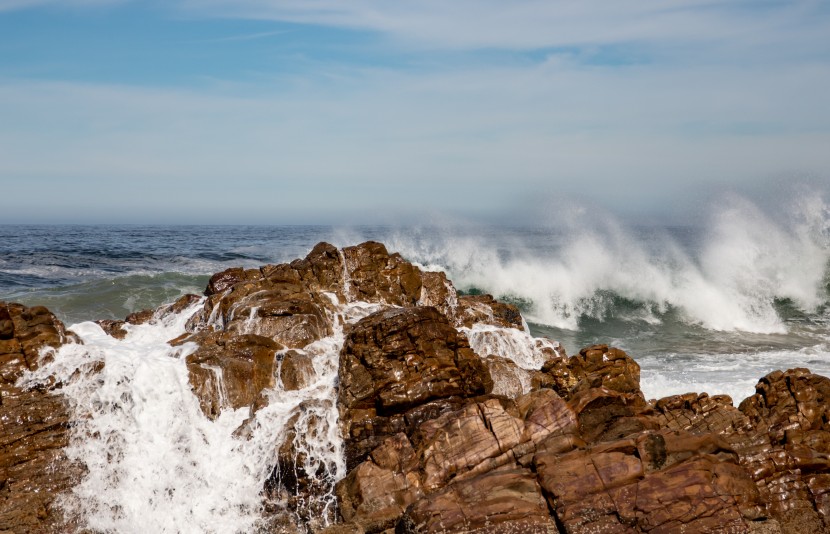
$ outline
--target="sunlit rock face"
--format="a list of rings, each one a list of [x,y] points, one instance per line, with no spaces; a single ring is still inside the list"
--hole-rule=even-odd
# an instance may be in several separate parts
[[[38,368],[42,359],[53,357],[53,351],[65,343],[78,341],[52,313],[42,307],[29,308],[16,304],[0,302],[0,531],[21,532],[60,531],[71,526],[64,523],[61,511],[54,499],[78,481],[83,471],[82,466],[68,461],[63,451],[69,440],[70,416],[66,400],[60,392],[61,384],[53,382],[38,384],[19,384],[25,374]]]
[[[152,531],[367,533],[595,533],[628,532],[795,533],[830,532],[830,380],[801,369],[771,373],[759,382],[756,394],[734,407],[730,397],[693,393],[648,401],[640,390],[640,366],[624,351],[599,343],[568,357],[558,342],[529,335],[518,309],[486,295],[460,295],[443,273],[423,271],[377,242],[342,249],[320,242],[305,259],[253,269],[229,269],[211,277],[203,296],[188,295],[169,305],[114,321],[74,325],[84,345],[45,309],[0,303],[0,532],[127,532],[140,522]]]

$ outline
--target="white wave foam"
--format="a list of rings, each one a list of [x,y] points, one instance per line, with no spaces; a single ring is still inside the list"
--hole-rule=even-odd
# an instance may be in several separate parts
[[[675,308],[688,321],[715,330],[735,330],[760,333],[782,333],[786,330],[774,307],[775,299],[789,299],[809,313],[826,301],[825,278],[830,260],[830,208],[818,197],[802,198],[788,219],[774,218],[746,200],[732,198],[716,213],[703,233],[702,243],[691,247],[666,233],[625,230],[620,223],[605,215],[590,214],[586,220],[573,221],[564,233],[554,230],[547,236],[535,235],[500,245],[508,251],[500,253],[495,243],[483,243],[480,237],[426,236],[422,234],[399,234],[390,239],[390,249],[399,251],[407,258],[425,265],[443,265],[458,288],[479,288],[502,297],[515,297],[531,304],[526,312],[530,321],[575,331],[581,315],[603,319],[615,310],[615,296],[650,309],[642,318],[654,323],[655,315]],[[533,241],[552,240],[552,245],[545,250]]]
[[[214,421],[204,416],[191,389],[185,358],[197,348],[192,342],[175,348],[166,342],[184,333],[187,319],[204,304],[204,299],[185,311],[150,324],[124,326],[128,333],[123,340],[112,339],[95,323],[88,322],[71,325],[85,343],[62,346],[54,359],[23,379],[30,384],[47,380],[52,375],[65,384],[60,391],[67,397],[75,420],[67,455],[87,466],[87,475],[60,501],[68,515],[93,531],[128,533],[153,532],[250,532],[259,527],[263,487],[277,461],[277,452],[294,428],[294,446],[301,469],[319,475],[319,482],[328,489],[314,510],[322,510],[319,520],[324,526],[335,519],[334,483],[345,475],[342,438],[339,433],[335,388],[340,350],[344,341],[343,327],[379,309],[376,304],[356,303],[341,307],[333,319],[334,334],[311,344],[300,351],[311,357],[316,376],[300,391],[284,391],[281,384],[265,393],[270,400],[247,425],[246,437],[235,437],[250,414],[248,409],[229,410],[221,369],[212,369],[224,409]],[[100,363],[105,365],[99,373],[76,373]]]
[[[129,325],[127,337],[120,341],[108,336],[95,323],[82,323],[71,326],[84,341],[84,345],[64,345],[53,362],[39,369],[29,380],[37,380],[53,375],[66,383],[62,391],[70,401],[76,423],[67,451],[69,457],[84,463],[89,471],[62,501],[65,510],[93,531],[110,532],[226,532],[249,531],[254,527],[260,503],[261,477],[255,461],[241,454],[241,443],[231,435],[247,415],[247,410],[226,410],[214,421],[209,421],[202,413],[190,386],[184,357],[196,347],[190,344],[175,348],[165,342],[183,332],[186,319],[197,309],[196,305],[185,313],[166,318],[157,324]],[[69,379],[75,370],[96,362],[105,363],[102,372]]]
[[[474,352],[483,358],[493,354],[511,360],[520,367],[527,370],[539,370],[545,362],[558,349],[558,343],[544,338],[534,338],[527,331],[523,331],[513,328],[503,328],[476,322],[471,328],[463,327],[459,329],[466,335]]]
[[[814,373],[830,377],[830,347],[824,343],[800,350],[762,351],[751,353],[665,355],[658,358],[654,357],[637,359],[641,369],[641,388],[646,398],[657,398],[691,392],[729,395],[736,406],[744,399],[754,394],[754,389],[759,379],[775,370],[783,370],[799,367],[807,367]]]

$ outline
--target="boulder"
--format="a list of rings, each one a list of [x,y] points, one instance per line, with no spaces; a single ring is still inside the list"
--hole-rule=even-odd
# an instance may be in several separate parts
[[[571,391],[573,393],[601,387],[622,393],[630,393],[642,396],[639,385],[640,379],[640,366],[622,350],[615,348],[610,348],[606,345],[594,345],[581,349],[579,354],[571,357],[568,364],[571,373],[577,380]]]
[[[457,304],[456,321],[459,326],[471,327],[476,323],[490,324],[494,326],[524,330],[523,321],[519,309],[514,305],[497,301],[492,295],[484,294],[480,295],[466,295],[457,298]]]
[[[254,408],[264,388],[274,388],[276,381],[277,352],[283,349],[281,345],[266,337],[251,334],[235,335],[225,332],[200,333],[196,338],[200,348],[186,358],[192,390],[199,400],[202,411],[210,418],[216,418],[223,409]]]
[[[446,317],[433,307],[412,308],[394,308],[369,315],[351,327],[340,355],[340,377],[338,398],[345,435],[351,438],[347,443],[348,456],[359,457],[369,453],[386,435],[377,435],[378,426],[398,425],[398,428],[388,428],[394,433],[400,432],[404,413],[430,401],[454,397],[469,397],[485,393],[493,388],[487,368],[469,347],[466,338],[452,327]],[[376,434],[372,440],[362,444],[356,439],[367,426]]]

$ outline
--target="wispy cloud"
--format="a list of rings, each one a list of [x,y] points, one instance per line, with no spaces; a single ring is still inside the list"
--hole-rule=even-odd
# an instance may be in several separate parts
[[[584,67],[566,61],[528,69],[511,67],[419,74],[374,69],[350,74],[360,80],[357,90],[341,91],[339,85],[282,83],[270,93],[246,98],[192,91],[67,83],[21,82],[0,84],[0,175],[10,179],[4,198],[16,200],[8,209],[26,209],[26,183],[48,183],[62,176],[68,187],[45,188],[32,202],[80,207],[91,192],[106,205],[125,201],[143,209],[168,209],[172,198],[187,199],[182,215],[214,211],[228,217],[296,217],[337,212],[347,206],[364,213],[368,206],[493,209],[521,192],[541,191],[591,197],[599,203],[634,210],[674,209],[694,192],[720,184],[745,185],[759,178],[830,170],[830,110],[824,105],[830,70],[795,65],[772,74],[761,69],[737,72],[725,67],[666,71]]]
[[[786,36],[817,40],[828,33],[828,13],[822,2],[803,0],[780,2],[759,2],[755,0],[622,0],[611,2],[603,0],[517,0],[509,2],[494,0],[403,0],[392,2],[377,0],[355,0],[347,2],[336,0],[183,0],[180,5],[191,13],[218,16],[264,19],[378,31],[397,39],[432,48],[500,48],[521,49],[632,42],[748,42]]]
[[[0,12],[9,11],[30,9],[49,6],[58,7],[84,7],[89,8],[110,5],[124,4],[131,0],[0,0]]]
[[[290,30],[277,30],[275,31],[259,32],[235,35],[201,40],[195,42],[212,42],[214,43],[229,42],[248,41],[283,35],[292,31]]]

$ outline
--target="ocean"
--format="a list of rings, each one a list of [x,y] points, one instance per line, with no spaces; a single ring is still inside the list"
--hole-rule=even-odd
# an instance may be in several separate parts
[[[648,399],[689,392],[731,395],[736,405],[753,392],[758,379],[773,370],[803,366],[830,377],[830,211],[816,198],[797,210],[772,216],[749,202],[738,202],[691,226],[628,226],[601,214],[572,217],[564,224],[518,226],[469,224],[409,226],[0,226],[0,300],[47,306],[79,335],[85,344],[63,346],[55,359],[24,379],[34,383],[56,376],[75,418],[67,456],[86,465],[85,478],[58,501],[63,510],[93,532],[251,532],[263,527],[261,491],[293,421],[295,447],[303,452],[305,472],[318,473],[324,490],[315,506],[324,525],[334,519],[334,483],[345,475],[343,444],[337,425],[336,393],[338,353],[345,339],[341,325],[331,335],[302,349],[314,361],[316,379],[300,391],[269,390],[269,402],[250,423],[248,409],[226,409],[214,420],[207,420],[191,390],[184,358],[193,347],[171,347],[166,341],[182,334],[187,317],[201,304],[157,323],[131,327],[125,340],[114,340],[90,320],[124,318],[127,314],[167,303],[186,293],[202,293],[211,274],[234,266],[251,267],[303,257],[320,240],[342,247],[374,239],[426,270],[443,269],[461,292],[490,294],[519,306],[533,336],[559,341],[570,355],[590,344],[605,343],[624,349],[642,366],[641,387]],[[505,338],[518,364],[537,367],[530,337]],[[371,304],[355,303],[342,307],[338,324],[349,324],[378,308]],[[77,374],[74,370],[98,362],[106,363],[101,374]],[[472,347],[482,346],[475,329],[469,330]],[[248,428],[246,439],[238,436],[241,426]]]
[[[731,394],[736,404],[753,393],[756,381],[772,370],[801,367],[830,376],[830,217],[826,206],[818,200],[784,221],[772,219],[748,202],[722,210],[698,226],[625,226],[611,219],[589,226],[573,224],[569,227],[459,225],[408,227],[380,226],[331,227],[327,226],[0,226],[0,299],[48,307],[69,325],[99,319],[123,319],[127,314],[171,301],[186,293],[201,294],[211,274],[233,266],[251,267],[303,257],[318,241],[327,241],[341,247],[375,239],[425,269],[443,269],[461,292],[490,294],[519,306],[533,334],[560,341],[570,355],[593,343],[605,343],[625,349],[642,367],[642,390],[650,399],[690,391]]]

